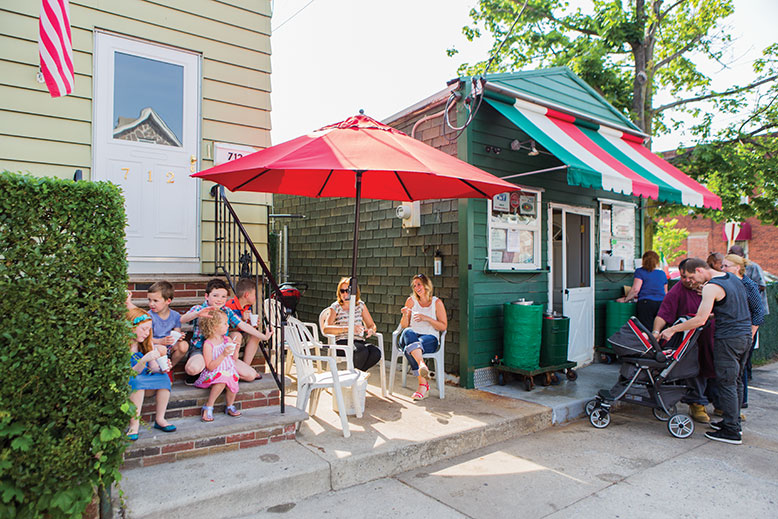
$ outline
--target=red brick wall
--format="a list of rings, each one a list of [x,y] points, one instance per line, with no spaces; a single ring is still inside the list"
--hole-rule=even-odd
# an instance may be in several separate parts
[[[688,216],[677,217],[679,228],[686,228],[689,232],[690,236],[683,245],[690,257],[699,257],[705,260],[710,252],[716,252],[727,253],[727,244],[723,237],[724,222],[718,223],[710,219]],[[748,251],[749,258],[758,263],[765,270],[772,273],[778,273],[778,257],[773,252],[778,243],[778,227],[761,224],[759,220],[751,217],[748,221],[752,228],[752,238],[749,242]],[[680,257],[674,260],[673,265],[677,265],[684,257]]]

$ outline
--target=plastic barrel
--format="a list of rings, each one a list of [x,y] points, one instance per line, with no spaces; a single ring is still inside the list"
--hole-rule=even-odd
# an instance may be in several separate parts
[[[504,342],[503,361],[508,367],[526,370],[534,370],[539,368],[539,360],[540,354],[543,305],[527,305],[507,303],[504,306]]]
[[[570,318],[565,316],[544,316],[542,322],[542,339],[540,353],[540,367],[559,365],[567,362],[567,358]]]
[[[604,348],[611,349],[609,344],[607,343],[607,339],[617,332],[635,313],[636,309],[636,303],[622,303],[614,301],[608,301],[606,304],[606,314],[604,344]]]

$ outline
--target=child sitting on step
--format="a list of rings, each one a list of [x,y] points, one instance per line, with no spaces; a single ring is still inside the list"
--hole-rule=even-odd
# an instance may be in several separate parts
[[[201,420],[207,422],[213,422],[213,408],[216,400],[225,388],[227,388],[225,413],[232,417],[239,417],[242,413],[237,410],[234,404],[239,387],[239,378],[233,356],[236,346],[227,335],[229,327],[228,317],[224,312],[216,311],[207,316],[199,317],[199,324],[204,339],[203,344],[203,356],[205,363],[205,368],[194,385],[199,388],[211,388],[207,403],[202,409]]]
[[[136,408],[136,415],[131,419],[127,436],[129,440],[134,441],[138,439],[140,422],[139,417],[146,391],[156,392],[156,408],[154,428],[166,432],[173,432],[177,429],[164,418],[170,396],[171,382],[167,375],[161,372],[156,360],[166,353],[166,348],[162,346],[155,347],[151,342],[152,320],[148,313],[136,307],[128,311],[128,319],[133,327],[133,337],[130,343],[131,359],[131,366],[136,374],[129,381],[132,391],[129,398]]]

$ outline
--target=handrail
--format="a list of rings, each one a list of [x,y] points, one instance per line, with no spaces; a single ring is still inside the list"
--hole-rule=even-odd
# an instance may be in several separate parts
[[[216,185],[211,188],[210,193],[215,199],[215,220],[214,251],[215,273],[224,275],[235,293],[234,280],[240,278],[254,278],[257,289],[256,313],[261,317],[260,323],[266,322],[274,331],[273,336],[268,340],[269,350],[261,342],[259,346],[280,393],[280,412],[285,413],[285,358],[284,337],[287,313],[283,304],[278,305],[282,308],[281,312],[265,312],[265,305],[260,303],[268,296],[282,302],[282,292],[231,204],[225,195],[224,187]],[[275,366],[270,357],[275,350]]]

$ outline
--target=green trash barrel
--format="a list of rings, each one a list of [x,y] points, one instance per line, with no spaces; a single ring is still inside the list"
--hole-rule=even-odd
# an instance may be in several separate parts
[[[567,362],[568,343],[569,335],[569,325],[570,321],[569,317],[553,315],[544,315],[542,322],[542,339],[540,353],[540,366],[543,367],[559,365]]]
[[[605,341],[618,331],[629,319],[631,317],[635,315],[636,309],[636,303],[622,303],[615,301],[607,301],[606,306]],[[606,341],[606,347],[609,347]]]
[[[504,323],[504,342],[503,361],[508,367],[526,370],[537,370],[539,366],[543,305],[522,304],[514,303],[505,303],[503,319]]]

